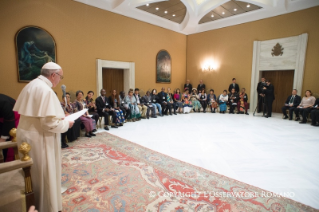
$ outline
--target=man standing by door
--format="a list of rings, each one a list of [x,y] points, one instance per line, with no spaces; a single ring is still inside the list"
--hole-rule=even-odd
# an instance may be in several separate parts
[[[262,94],[263,88],[266,84],[265,82],[265,78],[263,76],[261,79],[261,82],[258,83],[257,88],[258,98],[258,102],[257,113],[259,113],[262,111],[263,103],[264,105],[263,100]]]
[[[270,80],[266,80],[266,86],[263,87],[263,92],[265,104],[264,102],[264,115],[267,110],[267,115],[265,115],[265,118],[271,117],[272,113],[272,104],[275,98],[274,91],[274,86],[272,85]]]

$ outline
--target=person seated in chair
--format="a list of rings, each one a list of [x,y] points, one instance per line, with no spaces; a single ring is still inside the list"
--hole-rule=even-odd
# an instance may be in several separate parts
[[[181,114],[183,110],[183,107],[182,96],[180,92],[180,89],[176,89],[174,96],[174,100],[177,106],[178,110],[179,113]]]
[[[311,112],[311,116],[310,114],[312,122],[311,125],[314,126],[319,126],[319,98],[317,98],[314,106]]]
[[[188,114],[191,110],[192,108],[192,104],[190,100],[190,97],[188,88],[186,88],[185,91],[182,96],[183,106],[183,112],[184,114]]]
[[[109,99],[105,96],[106,94],[105,88],[100,90],[100,95],[96,100],[96,105],[98,113],[100,117],[104,117],[104,128],[105,130],[109,130],[108,126],[109,124],[109,115],[112,116],[112,123],[111,127],[114,128],[118,128],[115,123],[116,123],[116,113],[110,109],[112,108],[110,104]]]
[[[207,101],[212,113],[215,113],[215,111],[218,106],[216,96],[214,93],[214,90],[212,89],[210,89],[210,92],[207,97]]]
[[[147,110],[146,115],[147,119],[149,119],[149,114],[151,110],[152,112],[152,113],[151,117],[153,118],[157,118],[156,113],[156,106],[153,104],[152,103],[150,92],[151,91],[147,91],[145,96],[141,98],[141,102],[146,106],[147,106]]]
[[[176,102],[174,100],[174,96],[172,92],[171,94],[171,89],[169,86],[167,89],[167,100],[168,104],[170,104],[174,111],[174,115],[177,115],[176,110],[177,109]]]
[[[191,100],[193,108],[193,111],[196,112],[196,111],[200,112],[201,106],[201,104],[199,100],[199,95],[197,93],[197,89],[195,88],[193,88],[192,91],[190,98],[191,97],[190,101]]]
[[[218,100],[220,109],[220,113],[226,114],[225,113],[226,109],[227,109],[227,105],[228,99],[227,90],[224,90],[222,94],[219,96]]]
[[[300,120],[299,113],[301,113],[303,120],[300,122],[298,123],[302,124],[306,123],[308,115],[312,109],[315,103],[316,99],[312,94],[311,90],[306,90],[305,97],[303,97],[299,105],[294,111],[296,115],[296,117],[295,121],[299,121]]]
[[[83,124],[85,128],[86,132],[85,136],[88,137],[96,136],[93,132],[94,128],[92,120],[95,121],[94,119],[91,119],[88,112],[85,113],[85,114],[80,117],[80,119]],[[74,107],[75,107],[77,111],[83,110],[83,109],[87,108],[86,101],[82,99],[84,94],[83,93],[81,90],[78,90],[76,93],[76,100],[74,103]]]
[[[67,132],[63,133],[61,133],[61,147],[63,148],[67,148],[68,146],[66,143],[66,136],[69,142],[73,142],[75,140],[79,137],[80,137],[81,123],[80,117],[79,119],[75,120],[73,126],[70,128],[69,128]],[[72,114],[77,111],[77,110],[74,105],[70,102],[70,93],[66,92],[65,98],[62,95],[62,100],[61,105],[64,112],[66,116]],[[66,97],[67,103],[65,103],[65,99]]]
[[[128,94],[125,98],[125,103],[129,105],[131,113],[131,116],[128,118],[131,119],[134,123],[135,121],[139,121],[141,120],[141,116],[139,108],[137,104],[136,98],[134,97],[133,93],[133,89],[129,89]]]
[[[120,108],[120,102],[119,95],[117,95],[117,91],[114,89],[112,92],[111,97],[110,95],[109,100],[111,107],[112,108],[116,115],[116,125],[119,126],[123,126],[123,125],[125,121],[124,113],[123,112]]]
[[[159,112],[159,116],[163,117],[162,108],[161,104],[160,103],[159,98],[157,94],[157,90],[155,89],[153,89],[151,93],[151,99],[153,104],[155,108],[157,108]]]
[[[137,88],[135,88],[134,94],[135,100],[136,98],[137,105],[139,109],[139,110],[141,113],[141,118],[145,119],[146,118],[146,114],[148,107],[141,102],[141,98],[139,94],[139,89]]]
[[[239,95],[239,99],[237,105],[237,110],[238,110],[237,114],[242,113],[246,112],[244,113],[247,115],[249,115],[247,111],[248,109],[248,105],[247,100],[248,102],[248,96],[245,91],[245,88],[242,88],[240,93]]]
[[[128,120],[130,116],[131,112],[128,104],[125,103],[125,92],[123,91],[121,91],[119,96],[120,104],[120,108],[123,112],[125,116],[125,120]]]
[[[172,104],[168,103],[167,98],[167,93],[165,93],[165,89],[163,86],[161,89],[161,92],[158,93],[158,98],[160,105],[161,103],[162,110],[164,115],[168,115],[168,110],[169,112],[169,114],[172,115],[171,106],[171,105]]]
[[[229,114],[234,114],[234,110],[237,106],[237,105],[239,98],[237,93],[236,92],[235,88],[232,88],[231,91],[232,92],[228,94],[228,99],[230,110]]]
[[[199,100],[201,105],[203,109],[203,112],[206,113],[207,103],[207,94],[205,93],[205,89],[202,89],[200,93],[198,95]]]
[[[286,100],[285,104],[282,108],[282,110],[284,117],[283,119],[287,119],[288,118],[286,110],[288,109],[289,111],[289,120],[292,120],[293,115],[293,111],[297,108],[301,101],[301,97],[298,95],[297,94],[297,89],[293,89],[292,94],[293,95],[288,96],[287,100]]]
[[[94,92],[92,91],[88,91],[86,98],[85,98],[88,109],[89,114],[93,116],[91,118],[95,120],[96,124],[97,122],[98,124],[99,116],[97,112],[97,110],[94,99],[93,100]],[[97,130],[95,129],[92,131],[94,132]]]

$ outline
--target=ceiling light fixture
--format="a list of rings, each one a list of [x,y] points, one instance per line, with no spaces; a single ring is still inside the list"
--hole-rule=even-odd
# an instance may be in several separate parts
[[[167,13],[167,11],[166,11],[163,13]]]
[[[225,13],[226,12],[222,12],[223,16]]]
[[[159,10],[158,6],[156,9],[157,10]]]
[[[175,14],[174,14],[171,16],[175,16]]]
[[[214,17],[214,15],[211,15],[211,17]]]
[[[234,10],[235,11],[237,11],[236,7]]]
[[[248,3],[247,7],[249,8],[250,6]]]
[[[149,6],[149,4],[146,4],[146,6]]]

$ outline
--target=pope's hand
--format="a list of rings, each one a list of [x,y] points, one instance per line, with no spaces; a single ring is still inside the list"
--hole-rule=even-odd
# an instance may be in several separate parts
[[[74,121],[69,121],[69,128],[73,128],[72,127],[74,123]]]

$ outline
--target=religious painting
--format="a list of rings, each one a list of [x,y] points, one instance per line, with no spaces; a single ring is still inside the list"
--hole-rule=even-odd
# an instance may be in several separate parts
[[[165,50],[160,50],[157,55],[156,58],[156,83],[171,83],[171,66],[171,57],[169,53]]]
[[[18,70],[18,82],[28,82],[38,77],[40,74],[41,69],[44,64],[48,62],[56,62],[56,45],[54,40],[52,36],[48,32],[43,29],[39,27],[33,26],[24,27],[17,32],[15,39],[17,64]]]

